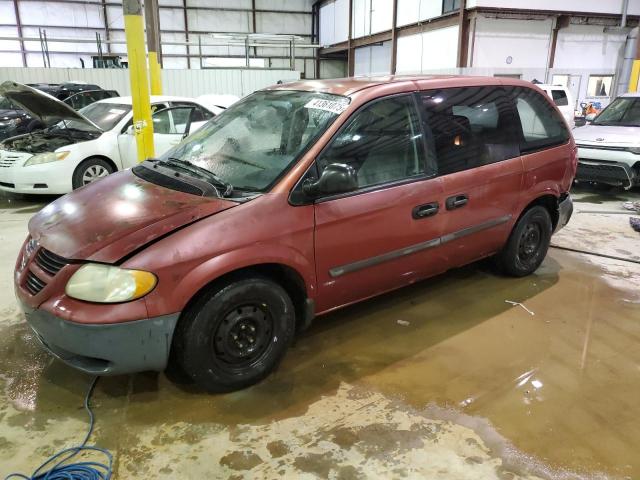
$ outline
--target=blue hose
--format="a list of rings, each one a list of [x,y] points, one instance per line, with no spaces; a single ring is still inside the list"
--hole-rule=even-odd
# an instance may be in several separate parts
[[[112,472],[113,457],[108,450],[93,446],[86,445],[93,431],[94,425],[94,415],[89,404],[89,401],[99,377],[95,376],[90,385],[84,400],[84,407],[89,416],[89,429],[81,445],[62,450],[51,457],[41,465],[29,476],[19,473],[10,473],[5,479],[17,478],[25,480],[110,480]],[[107,458],[108,464],[88,461],[69,463],[70,459],[82,452],[99,452]]]

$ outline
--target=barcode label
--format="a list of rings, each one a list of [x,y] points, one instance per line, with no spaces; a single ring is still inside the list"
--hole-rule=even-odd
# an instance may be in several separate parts
[[[316,98],[309,101],[305,106],[305,108],[318,109],[328,111],[333,113],[338,114],[342,113],[348,106],[348,102],[343,102],[330,100],[320,99]]]

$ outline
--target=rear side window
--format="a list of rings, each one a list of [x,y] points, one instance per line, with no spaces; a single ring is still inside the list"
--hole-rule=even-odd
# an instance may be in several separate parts
[[[487,87],[470,87],[425,91],[420,94],[420,104],[425,125],[429,157],[436,157],[438,175],[446,175],[519,156],[518,133],[510,104],[502,88],[489,86]]]
[[[519,87],[509,87],[510,96],[515,106],[522,129],[522,136],[520,149],[523,153],[537,150],[566,143],[570,136],[562,117],[543,95],[531,89]]]
[[[563,90],[552,90],[552,96],[554,103],[558,106],[568,106],[569,104],[567,96],[565,91]]]
[[[331,163],[345,163],[351,165],[357,172],[358,184],[361,188],[398,181],[425,174],[424,144],[417,110],[411,94],[386,98],[371,103],[356,113],[323,153],[316,163],[321,172]]]

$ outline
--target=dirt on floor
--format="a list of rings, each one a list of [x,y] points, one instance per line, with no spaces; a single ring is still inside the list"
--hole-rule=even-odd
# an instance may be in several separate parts
[[[639,260],[640,235],[628,228],[628,213],[593,214],[587,211],[618,211],[622,199],[640,198],[637,193],[618,192],[615,200],[598,191],[577,191],[574,217],[568,227],[553,238],[555,245],[622,258],[613,259],[552,248],[542,267],[532,276],[519,279],[500,277],[483,264],[472,265],[320,318],[296,342],[277,371],[260,385],[228,395],[209,395],[151,373],[100,379],[93,400],[97,423],[92,442],[111,450],[115,458],[115,478],[310,478],[352,479],[377,478],[483,479],[640,479],[640,403],[640,264],[622,259]],[[13,200],[0,208],[0,476],[17,470],[27,474],[57,450],[76,444],[85,435],[87,423],[81,401],[92,378],[75,371],[42,352],[14,303],[12,281],[13,264],[26,234],[27,219],[43,204]]]

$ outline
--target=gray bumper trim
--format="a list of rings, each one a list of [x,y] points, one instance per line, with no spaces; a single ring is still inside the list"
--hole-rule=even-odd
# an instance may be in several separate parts
[[[573,204],[571,196],[568,192],[565,196],[561,196],[558,203],[558,214],[559,212],[558,221],[554,233],[558,231],[566,225],[569,221],[572,215],[573,211]]]
[[[163,371],[167,364],[173,333],[180,313],[122,323],[93,325],[70,322],[59,318],[48,312],[38,309],[34,310],[21,303],[27,321],[46,350],[67,364],[86,373],[97,375],[111,375],[131,373],[150,370]]]

